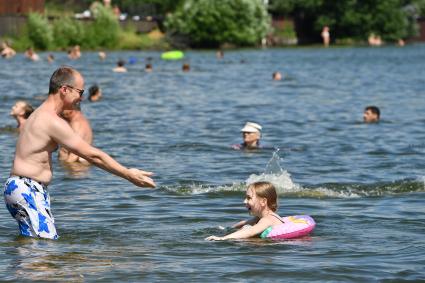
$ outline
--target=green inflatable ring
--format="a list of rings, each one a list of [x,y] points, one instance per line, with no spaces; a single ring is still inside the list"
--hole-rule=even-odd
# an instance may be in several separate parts
[[[166,60],[178,60],[184,58],[184,54],[183,52],[178,50],[173,50],[175,51],[170,51],[162,53],[161,55],[161,59]]]

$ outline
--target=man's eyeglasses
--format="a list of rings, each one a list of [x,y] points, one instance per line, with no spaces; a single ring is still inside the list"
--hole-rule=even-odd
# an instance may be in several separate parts
[[[78,92],[80,97],[82,97],[85,90],[83,89],[79,89],[69,85],[66,85],[64,86],[72,89]]]

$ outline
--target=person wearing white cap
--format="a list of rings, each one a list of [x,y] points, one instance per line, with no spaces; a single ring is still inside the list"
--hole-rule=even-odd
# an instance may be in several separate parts
[[[232,148],[239,149],[255,149],[260,147],[260,143],[259,143],[261,135],[262,126],[256,123],[252,122],[247,122],[241,130],[244,142],[240,144],[232,146],[234,147]]]

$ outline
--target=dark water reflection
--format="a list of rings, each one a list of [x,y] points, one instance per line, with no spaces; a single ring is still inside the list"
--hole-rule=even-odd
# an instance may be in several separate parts
[[[16,225],[5,209],[0,210],[0,250],[0,281],[99,281],[106,282],[129,281],[268,281],[284,278],[288,281],[309,282],[313,281],[358,282],[420,280],[425,278],[425,224],[424,172],[425,137],[423,110],[425,45],[412,45],[407,47],[249,50],[226,52],[223,60],[217,61],[214,52],[188,52],[186,57],[192,69],[187,74],[181,71],[181,62],[160,62],[159,52],[111,52],[105,62],[100,62],[95,53],[85,53],[80,61],[69,61],[63,53],[54,54],[57,62],[27,62],[20,53],[14,60],[0,60],[0,117],[0,164],[2,181],[8,177],[17,135],[13,132],[14,122],[7,114],[17,99],[25,99],[38,106],[47,94],[49,76],[60,64],[71,64],[85,75],[86,89],[97,82],[103,90],[103,99],[97,103],[83,102],[82,109],[93,125],[95,144],[128,166],[135,166],[154,172],[158,188],[154,190],[136,188],[129,183],[95,168],[73,168],[54,161],[55,174],[51,187],[52,207],[61,239],[54,242],[17,237]],[[280,196],[280,215],[311,214],[319,224],[310,237],[293,241],[273,242],[259,240],[206,243],[205,236],[229,232],[225,228],[247,215],[242,203],[245,181],[264,179],[277,183]],[[263,142],[269,149],[251,152],[231,150],[230,145],[241,142],[239,130],[247,119],[264,125]],[[374,125],[366,125],[361,122],[363,107],[372,104],[379,105],[383,121]],[[138,58],[125,75],[111,72],[118,58]],[[153,57],[153,73],[143,72],[146,57]],[[285,78],[277,83],[271,80],[272,72],[279,70]],[[273,166],[269,167],[275,148],[281,148]]]

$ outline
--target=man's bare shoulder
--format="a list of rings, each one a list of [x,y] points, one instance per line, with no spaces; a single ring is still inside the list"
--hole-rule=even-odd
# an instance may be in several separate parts
[[[62,123],[66,123],[63,119],[58,116],[56,112],[49,110],[42,106],[40,106],[40,108],[35,110],[28,121],[33,123],[33,126],[35,126],[38,128],[43,128],[48,129],[52,127],[55,127],[62,124]]]

